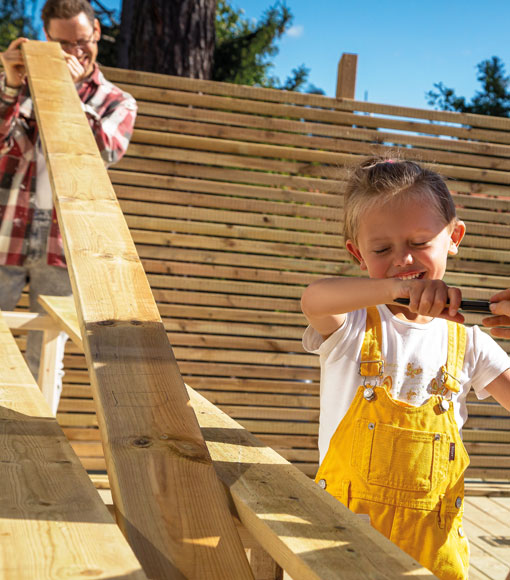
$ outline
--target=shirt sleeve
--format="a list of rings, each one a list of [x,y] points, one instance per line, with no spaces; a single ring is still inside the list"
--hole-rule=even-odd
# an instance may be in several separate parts
[[[18,98],[20,93],[20,89],[14,89],[6,86],[4,72],[0,76],[0,154],[4,155],[14,146],[13,132],[14,126],[17,118],[19,109],[18,102]]]
[[[132,135],[137,109],[136,101],[132,96],[121,91],[112,94],[111,100],[102,115],[99,115],[93,107],[87,104],[82,103],[83,108],[87,116],[98,146],[102,159],[107,167],[112,164],[118,162],[126,152]]]
[[[343,350],[341,344],[348,335],[351,340],[354,329],[364,329],[366,320],[366,310],[358,310],[346,314],[346,318],[343,324],[332,334],[325,340],[312,326],[308,326],[303,336],[303,347],[306,351],[314,354],[318,354],[322,356],[328,356],[334,348],[337,355],[343,354]]]
[[[466,354],[466,371],[470,377],[471,385],[479,399],[487,398],[489,394],[486,390],[487,386],[506,370],[510,368],[510,359],[508,355],[491,336],[481,330],[477,325],[470,329],[471,333],[472,347]]]

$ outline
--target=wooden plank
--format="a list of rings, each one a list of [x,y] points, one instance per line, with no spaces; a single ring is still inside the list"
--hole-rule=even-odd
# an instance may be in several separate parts
[[[335,99],[313,95],[287,93],[283,92],[274,99],[270,98],[271,90],[260,89],[263,100],[251,97],[239,98],[239,93],[227,99],[209,92],[200,90],[197,83],[191,90],[173,89],[163,89],[126,83],[121,81],[118,86],[129,92],[142,103],[146,100],[151,107],[140,107],[142,114],[150,114],[161,110],[161,106],[157,108],[153,104],[173,102],[183,105],[187,104],[196,107],[215,108],[285,117],[303,118],[310,120],[325,120],[340,122],[341,115],[345,117],[355,112],[373,113],[390,117],[433,120],[446,120],[448,124],[432,123],[428,131],[426,123],[414,121],[402,121],[416,127],[415,132],[452,134],[459,127],[451,125],[471,126],[459,134],[468,139],[470,129],[473,139],[478,139],[480,133],[486,135],[485,140],[498,142],[498,133],[502,133],[510,127],[508,120],[500,117],[488,119],[482,115],[478,115],[427,110],[341,99]],[[372,113],[362,125],[370,127],[369,119],[376,118],[383,127],[387,117],[376,117]],[[227,90],[240,91],[241,87],[230,86]],[[496,129],[499,131],[479,129],[477,127]],[[304,102],[297,104],[301,98]]]
[[[387,144],[381,142],[380,132],[373,136],[371,141],[366,143],[358,138],[357,140],[317,136],[317,125],[329,127],[325,125],[315,123],[308,133],[303,134],[305,122],[294,120],[295,127],[299,129],[299,134],[265,131],[244,127],[236,127],[199,123],[174,122],[174,120],[151,117],[152,122],[145,121],[144,126],[153,130],[147,131],[140,127],[133,132],[133,143],[161,145],[168,144],[168,138],[174,134],[216,138],[226,142],[232,141],[270,144],[282,148],[282,157],[288,157],[288,146],[294,147],[299,156],[304,151],[310,151],[311,161],[317,150],[328,152],[353,153],[366,156],[387,154],[389,145],[395,147],[397,143],[408,141],[418,141],[414,139],[407,139],[401,135],[392,134],[393,141]],[[486,149],[482,155],[445,150],[444,140],[432,137],[422,137],[418,144],[406,150],[406,158],[414,161],[469,166],[490,169],[508,169],[510,165],[508,158],[509,150],[508,145],[493,145],[503,157],[486,155]],[[443,148],[429,150],[419,145],[430,144],[423,140],[434,141],[443,141]],[[253,125],[253,116],[246,116],[248,125]],[[450,140],[450,143],[464,143],[459,140]],[[471,149],[475,148],[476,143],[471,143]],[[237,114],[236,120],[244,116]],[[455,149],[456,145],[450,145],[450,149]]]
[[[216,180],[223,182],[234,182],[259,186],[276,187],[306,190],[310,192],[328,193],[337,194],[341,192],[344,185],[343,181],[323,178],[266,173],[262,171],[252,172],[231,168],[221,168],[213,166],[202,166],[191,163],[186,159],[182,162],[143,158],[138,158],[128,149],[125,158],[108,171],[113,183],[129,183],[129,177],[132,171],[145,176],[146,180],[163,176],[187,177]],[[497,189],[505,190],[509,188],[501,186]],[[466,188],[470,187],[466,183]]]
[[[322,492],[310,481],[294,470],[273,452],[266,449],[261,453],[257,445],[258,463],[264,472],[263,484],[267,484],[267,462],[277,469],[284,465],[286,477],[274,488],[281,476],[275,472],[269,477],[274,481],[271,490],[257,493],[257,508],[255,512],[253,500],[254,490],[243,494],[247,481],[239,482],[239,475],[234,478],[236,490],[233,495],[237,508],[247,520],[257,539],[262,542],[266,550],[269,541],[271,546],[270,554],[294,576],[301,578],[335,577],[339,568],[360,566],[356,562],[358,557],[365,559],[370,551],[371,557],[367,564],[362,564],[361,568],[369,572],[377,565],[379,559],[389,559],[389,579],[394,571],[413,570],[415,574],[429,576],[424,569],[420,569],[416,563],[383,537],[368,526],[357,528],[357,518],[337,502]],[[237,450],[227,452],[226,456],[218,455],[218,447],[223,450],[234,442],[228,430],[238,433],[240,426],[225,416],[197,394],[190,390],[193,402],[201,419],[201,426],[211,437],[208,442],[215,450],[216,465],[225,484],[230,487],[232,483],[232,464],[221,468],[227,456],[231,462],[234,456],[242,463],[254,463],[252,449],[255,439],[244,433],[242,441],[237,433],[236,440],[240,452],[248,446],[249,452],[243,451],[241,459]],[[298,493],[290,503],[291,510],[288,516],[282,518],[281,510],[287,511],[289,506],[277,509],[278,521],[267,524],[269,511],[265,507],[273,504],[276,489],[281,498],[286,497],[291,493]],[[349,533],[342,532],[334,539],[323,521],[313,524],[313,529],[308,529],[310,515],[316,518],[318,506],[322,518],[327,516],[336,530],[346,530],[341,524],[344,520],[348,523]],[[298,539],[289,540],[290,534],[281,529],[280,525],[293,527],[300,518],[308,523]],[[333,554],[327,557],[318,549],[319,556],[309,557],[307,553],[318,551],[312,549],[313,545],[324,548],[325,544]],[[297,479],[292,490],[282,489],[282,485],[288,482],[288,474]],[[72,318],[72,309],[59,308],[60,315]],[[254,472],[250,478],[251,487],[262,474]],[[326,496],[325,505],[316,501],[319,496]],[[333,517],[341,515],[340,524],[330,519],[333,512]],[[227,431],[220,438],[219,430]],[[296,504],[300,506],[297,514],[295,508]],[[308,512],[305,520],[303,508]],[[260,519],[263,525],[253,522]],[[322,530],[321,535],[317,537],[318,530]],[[271,538],[266,538],[269,529]],[[305,481],[308,489],[302,487]],[[346,545],[350,546],[348,550],[344,549]],[[331,512],[331,505],[336,509]],[[377,553],[373,554],[374,546]]]
[[[168,205],[164,206],[159,203],[152,203],[122,200],[120,204],[124,213],[138,216],[145,216],[180,219],[186,218],[198,221],[214,222],[256,226],[264,229],[277,228],[282,232],[282,241],[286,241],[287,232],[281,230],[297,230],[303,237],[303,243],[315,243],[313,236],[304,232],[317,232],[323,235],[330,234],[329,243],[339,246],[341,241],[338,229],[338,215],[333,224],[331,209],[311,212],[309,208],[289,205],[282,207],[282,202],[271,204],[259,200],[255,201],[237,198],[202,195],[176,194],[171,191],[165,191]],[[149,195],[156,201],[158,191],[153,190],[139,193],[140,196]],[[311,217],[316,219],[302,219]]]
[[[493,501],[488,498],[465,498],[466,519],[469,523],[468,526],[470,542],[476,545],[490,554],[491,565],[499,569],[495,562],[503,565],[506,569],[505,573],[510,572],[509,564],[510,560],[510,537],[508,533],[508,521],[503,522],[486,509]],[[484,558],[485,570],[489,569],[489,557]]]
[[[252,115],[178,106],[166,105],[169,118],[139,114],[136,120],[136,128],[160,131],[166,131],[223,138],[235,138],[247,141],[266,142],[274,144],[288,144],[338,150],[350,143],[354,151],[366,154],[368,145],[375,146],[374,153],[382,147],[406,146],[408,154],[413,155],[416,149],[430,155],[437,151],[453,153],[474,153],[473,160],[477,159],[475,166],[486,166],[499,161],[498,157],[507,158],[509,154],[509,145],[425,136],[406,133],[395,133],[359,127],[332,125],[271,117],[256,117]]]
[[[141,149],[166,158],[172,150],[176,156],[181,149],[191,155],[195,155],[199,151],[207,151],[207,155],[215,154],[226,155],[228,159],[235,159],[236,166],[244,166],[248,163],[255,167],[261,168],[258,158],[266,157],[266,161],[273,169],[293,173],[308,173],[302,165],[303,161],[310,165],[314,163],[338,165],[344,165],[349,166],[358,161],[358,156],[348,152],[332,151],[327,151],[261,144],[188,135],[155,132],[138,130],[138,139],[143,145],[134,143],[131,147],[132,154]],[[439,155],[434,155],[426,166],[451,178],[473,179],[504,184],[510,184],[508,176],[502,171],[496,169],[471,167],[466,164],[470,157],[464,156],[464,162],[456,156],[452,159],[446,156],[443,161]],[[501,161],[501,168],[506,168],[505,162]],[[283,159],[287,161],[270,161],[273,159]],[[492,168],[498,164],[493,163]],[[453,164],[460,161],[459,165]]]
[[[244,430],[238,424],[190,389],[190,396],[219,475],[229,489],[242,523],[272,557],[294,578],[304,580],[311,578],[338,578],[339,569],[347,577],[372,577],[392,579],[408,574],[415,578],[434,577],[381,535],[274,452]]]
[[[298,103],[307,107],[336,108],[346,110],[356,110],[364,112],[378,112],[382,114],[404,116],[476,126],[491,127],[501,129],[510,128],[506,119],[498,118],[487,119],[488,116],[465,113],[426,110],[397,106],[377,104],[358,101],[351,102],[318,95],[299,93],[229,84],[156,74],[103,67],[109,78],[117,82],[126,82],[156,87],[163,89],[175,89],[227,96],[241,97],[245,99],[259,99],[265,101]]]
[[[0,382],[2,397],[0,408],[1,428],[1,452],[0,471],[2,482],[2,494],[0,528],[2,537],[0,575],[5,580],[26,580],[73,577],[142,579],[146,577],[127,543],[104,506],[53,416],[22,357],[3,318],[0,316],[0,347],[2,354],[0,369]],[[114,550],[105,549],[105,546],[115,546]]]
[[[8,327],[12,330],[37,330],[41,331],[54,329],[54,323],[50,317],[36,313],[26,312],[17,312],[3,312],[2,315]]]
[[[191,235],[171,232],[154,232],[146,230],[132,229],[131,233],[136,243],[166,246],[191,248],[195,249],[207,247],[213,250],[222,250],[234,252],[242,252],[250,250],[255,253],[281,257],[312,259],[324,259],[328,261],[340,260],[343,256],[347,262],[347,250],[336,248],[317,247],[269,241],[247,240],[238,237],[242,229],[234,226],[223,226],[219,224],[195,224],[190,221],[189,230],[197,229],[201,234],[206,230],[207,235]],[[494,259],[510,257],[510,253],[496,250],[487,251],[474,249],[463,253],[463,258],[472,258],[482,260],[485,255],[491,255]],[[177,222],[173,222],[177,229],[182,229]]]
[[[119,523],[147,572],[152,578],[202,577],[223,578],[229,573],[241,578],[253,577],[195,418],[191,409],[161,321],[142,268],[58,45],[50,43],[31,42],[24,45],[23,52],[61,228],[66,246],[66,254],[105,447],[107,464]]]
[[[488,574],[489,578],[505,580],[505,576],[508,571],[508,567],[496,559],[492,557],[492,547],[480,537],[484,535],[484,531],[478,526],[478,522],[467,512],[464,517],[463,526],[470,541],[471,560],[475,569],[478,573],[483,572]]]
[[[75,306],[74,298],[71,296],[58,297],[54,296],[47,296],[39,295],[38,301],[44,308],[51,318],[63,331],[67,333],[73,342],[83,351],[83,345],[80,328]]]

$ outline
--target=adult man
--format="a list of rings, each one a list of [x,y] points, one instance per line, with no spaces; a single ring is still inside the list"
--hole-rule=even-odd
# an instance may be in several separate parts
[[[0,57],[5,72],[0,77],[0,309],[13,310],[25,285],[29,283],[30,311],[42,311],[36,300],[39,294],[70,295],[71,291],[60,233],[52,200],[51,190],[25,74],[20,45],[28,39],[17,38]],[[86,115],[96,139],[97,144],[106,165],[117,162],[127,149],[136,114],[136,104],[133,98],[105,80],[96,63],[101,29],[88,0],[47,0],[41,12],[47,40],[59,42]],[[36,332],[28,334],[26,358],[31,371],[37,378],[42,336]],[[62,356],[65,340],[64,336],[61,346]]]

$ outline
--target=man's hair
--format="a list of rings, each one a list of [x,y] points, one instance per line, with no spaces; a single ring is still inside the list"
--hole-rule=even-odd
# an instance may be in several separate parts
[[[351,172],[344,196],[344,240],[349,239],[356,243],[360,224],[364,213],[374,208],[382,206],[390,201],[397,200],[404,201],[413,197],[418,197],[429,202],[437,211],[439,218],[444,220],[445,226],[455,223],[457,218],[455,204],[443,178],[435,172],[422,167],[417,162],[380,157],[372,157],[363,162]]]
[[[49,25],[51,19],[69,19],[74,17],[83,12],[89,20],[92,26],[94,25],[95,15],[94,10],[91,5],[87,0],[47,0],[42,9],[41,15],[43,22],[44,28],[47,32]]]

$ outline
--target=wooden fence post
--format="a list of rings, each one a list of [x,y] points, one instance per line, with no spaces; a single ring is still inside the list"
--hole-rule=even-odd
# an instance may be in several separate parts
[[[343,53],[338,65],[337,81],[336,98],[342,98],[355,99],[355,91],[358,54]]]

